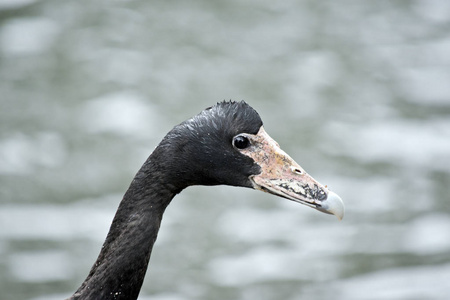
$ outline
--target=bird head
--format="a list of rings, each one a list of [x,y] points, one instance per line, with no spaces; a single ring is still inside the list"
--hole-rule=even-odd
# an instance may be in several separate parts
[[[207,109],[192,118],[174,127],[163,140],[158,148],[171,157],[170,161],[175,161],[175,164],[168,164],[169,174],[175,179],[180,190],[191,185],[217,185],[221,184],[247,187],[277,195],[308,206],[329,214],[333,214],[342,219],[344,212],[344,206],[340,197],[329,190],[309,175],[305,170],[280,148],[279,144],[266,133],[261,119],[257,112],[244,101],[234,102],[222,102]]]

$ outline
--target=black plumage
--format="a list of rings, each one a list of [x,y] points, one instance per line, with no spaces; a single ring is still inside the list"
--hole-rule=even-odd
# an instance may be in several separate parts
[[[278,144],[265,132],[261,119],[256,111],[244,102],[230,102],[220,103],[203,111],[192,118],[174,127],[163,139],[146,161],[133,179],[120,204],[100,253],[87,278],[70,299],[137,299],[147,268],[153,246],[156,239],[164,211],[175,195],[190,185],[217,185],[221,184],[253,188],[280,196],[303,204],[329,214],[334,214],[341,219],[344,213],[344,207],[341,199],[335,194],[309,176],[296,162],[280,149]]]
[[[165,209],[175,195],[190,185],[211,185],[226,184],[236,186],[253,187],[248,179],[250,175],[259,173],[260,169],[251,158],[241,154],[232,145],[232,138],[240,133],[256,134],[263,124],[257,112],[244,102],[230,102],[220,103],[203,111],[192,118],[174,127],[164,138],[137,173],[119,206],[100,254],[86,279],[77,291],[70,299],[137,299],[146,271],[153,245],[156,239],[163,213]]]

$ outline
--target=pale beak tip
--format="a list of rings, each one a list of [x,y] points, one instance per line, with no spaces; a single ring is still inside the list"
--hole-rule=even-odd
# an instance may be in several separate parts
[[[344,216],[345,209],[344,204],[342,200],[336,193],[329,191],[328,195],[326,200],[322,202],[322,206],[320,210],[327,213],[335,215],[339,220],[342,220]]]

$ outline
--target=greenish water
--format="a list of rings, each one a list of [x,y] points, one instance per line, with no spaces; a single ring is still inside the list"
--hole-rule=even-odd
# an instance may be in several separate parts
[[[303,206],[252,190],[224,187],[192,187],[175,198],[165,214],[140,299],[174,300],[187,299],[286,300],[448,299],[450,271],[450,2],[444,0],[422,1],[198,1],[114,1],[0,0],[0,299],[62,299],[70,295],[85,278],[100,249],[119,201],[137,170],[168,130],[178,123],[223,99],[246,100],[261,114],[267,132],[314,177],[340,195],[346,204],[346,216],[342,222]]]

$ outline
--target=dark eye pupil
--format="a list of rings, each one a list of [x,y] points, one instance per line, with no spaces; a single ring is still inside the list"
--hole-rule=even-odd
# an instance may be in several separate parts
[[[248,147],[250,144],[250,142],[247,137],[241,136],[236,136],[234,140],[234,146],[239,149],[243,149]]]

